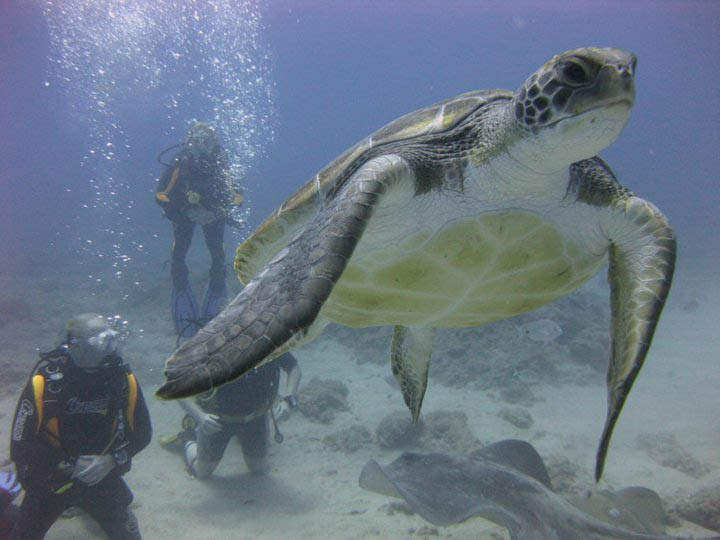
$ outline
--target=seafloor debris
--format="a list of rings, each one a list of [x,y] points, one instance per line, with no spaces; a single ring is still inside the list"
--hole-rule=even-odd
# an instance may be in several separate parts
[[[409,506],[408,504],[403,501],[391,501],[379,507],[379,510],[385,513],[386,515],[391,516],[399,513],[410,516],[415,515],[415,514]]]
[[[567,384],[602,384],[605,379],[588,373],[588,368],[605,373],[609,356],[609,311],[606,297],[586,291],[577,291],[571,295],[530,313],[472,328],[452,329],[439,329],[435,336],[431,372],[431,383],[457,388],[466,387],[482,391],[495,390],[510,387],[501,397],[504,401],[529,406],[535,401],[526,390],[540,383],[556,386]],[[377,327],[357,329],[331,324],[326,335],[353,352],[352,356],[358,364],[373,363],[387,369],[392,332],[390,327]]]
[[[410,414],[406,411],[395,411],[388,414],[381,420],[375,431],[378,445],[384,448],[400,448],[411,445],[416,442],[422,429],[422,423],[413,423]]]
[[[517,380],[499,388],[500,399],[508,403],[522,405],[530,408],[536,402],[541,401],[535,395],[529,384],[526,382]]]
[[[344,429],[329,435],[323,438],[323,444],[330,449],[348,454],[355,452],[361,448],[369,445],[372,441],[372,436],[370,432],[364,425],[359,424],[355,424]]]
[[[481,446],[481,442],[473,434],[469,426],[466,414],[460,411],[452,411],[438,410],[422,415],[420,420],[417,424],[413,423],[407,411],[397,411],[390,413],[383,418],[376,429],[376,438],[378,445],[384,448],[404,448],[412,446],[420,449],[442,452],[459,452],[466,453]]]
[[[675,469],[694,478],[702,478],[712,470],[711,466],[702,463],[683,448],[677,440],[675,434],[670,432],[661,432],[653,434],[646,433],[638,435],[636,442],[637,447],[645,452],[653,459],[663,466]]]
[[[518,407],[509,408],[507,407],[502,409],[498,412],[498,416],[504,420],[521,429],[529,429],[533,424],[533,419],[531,414],[526,409]]]
[[[568,345],[572,361],[577,364],[587,366],[597,371],[604,373],[607,369],[610,356],[610,344],[607,330],[603,328],[597,328],[593,326],[581,329],[575,337]]]
[[[555,321],[547,318],[531,321],[523,324],[518,327],[518,331],[521,337],[525,337],[537,343],[548,343],[553,341],[564,333],[561,328]]]
[[[310,419],[318,422],[327,424],[333,421],[337,411],[348,411],[350,408],[347,401],[349,390],[341,381],[333,379],[320,379],[316,377],[308,382],[299,392],[298,401],[299,409],[304,415]]]
[[[438,528],[432,527],[426,525],[416,529],[416,528],[408,528],[408,534],[422,537],[427,538],[432,536],[436,537],[440,535]]]
[[[352,328],[334,324],[330,324],[326,331],[327,335],[336,342],[346,347],[355,351],[353,358],[357,364],[365,364],[369,363],[387,367],[389,359],[389,350],[392,338],[392,327],[382,327]]]
[[[437,410],[422,416],[423,427],[418,440],[419,445],[426,449],[441,452],[454,452],[467,453],[480,447],[482,443],[475,436],[470,429],[467,416],[464,412],[456,411]]]
[[[583,472],[577,464],[564,455],[555,454],[547,457],[545,463],[547,469],[550,476],[554,491],[566,495],[577,494],[583,491],[587,486],[582,486],[578,485],[578,478],[586,478],[590,476],[587,472]]]

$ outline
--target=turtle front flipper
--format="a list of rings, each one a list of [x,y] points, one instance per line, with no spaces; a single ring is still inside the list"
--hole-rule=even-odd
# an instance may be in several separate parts
[[[608,412],[597,455],[595,476],[597,481],[601,477],[612,432],[629,391],[643,364],[671,285],[676,255],[676,243],[673,232],[665,216],[648,201],[629,195],[613,203],[611,222],[604,228],[611,242],[610,251],[609,280],[611,290],[612,354],[607,376],[608,392]]]
[[[342,184],[334,195],[329,196],[323,207],[298,236],[288,243],[220,314],[184,344],[167,360],[165,368],[166,382],[157,392],[158,398],[169,399],[187,397],[226,383],[286,350],[306,335],[345,268],[375,208],[388,187],[408,172],[409,167],[403,158],[393,155],[387,155],[368,161]]]
[[[400,386],[404,400],[411,412],[413,421],[417,422],[427,385],[429,369],[432,351],[432,341],[435,329],[426,327],[415,327],[395,326],[393,336],[391,350],[391,361],[392,371]]]

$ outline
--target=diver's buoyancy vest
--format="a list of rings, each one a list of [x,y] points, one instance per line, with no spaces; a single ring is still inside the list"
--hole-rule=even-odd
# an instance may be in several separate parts
[[[61,438],[59,416],[64,405],[63,392],[63,367],[67,366],[67,356],[61,348],[43,355],[35,368],[32,378],[33,394],[37,413],[36,434],[42,434],[52,446],[59,449],[63,447]],[[120,407],[123,412],[129,430],[134,431],[135,412],[138,398],[138,386],[136,378],[127,365],[123,365],[118,368],[124,370],[126,379],[117,391],[121,393],[120,398],[124,400]],[[115,439],[116,435],[121,427],[121,419],[116,416],[113,421],[111,441]]]

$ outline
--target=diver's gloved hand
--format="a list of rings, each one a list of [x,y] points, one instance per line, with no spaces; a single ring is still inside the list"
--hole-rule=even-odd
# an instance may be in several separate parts
[[[201,432],[205,435],[211,435],[220,431],[223,429],[223,425],[220,420],[219,416],[205,412],[199,405],[192,400],[184,399],[179,401],[181,406],[195,421],[197,426],[196,431]]]
[[[288,419],[290,415],[290,408],[284,400],[278,400],[275,404],[273,408],[273,415],[277,421],[283,421]]]
[[[275,404],[273,409],[273,413],[277,421],[285,420],[289,418],[292,411],[297,408],[297,399],[292,395],[290,395],[278,400]]]
[[[204,413],[197,414],[196,419],[198,423],[198,430],[202,432],[205,435],[212,435],[222,430],[224,428],[220,422],[220,418],[216,415],[202,412]]]
[[[10,500],[14,499],[21,492],[21,487],[18,480],[16,476],[13,472],[9,471],[0,471],[0,490],[4,491],[10,495]]]
[[[93,486],[102,481],[107,475],[116,465],[115,461],[111,455],[104,454],[102,455],[85,455],[79,456],[75,464],[74,470],[72,477],[89,486]]]

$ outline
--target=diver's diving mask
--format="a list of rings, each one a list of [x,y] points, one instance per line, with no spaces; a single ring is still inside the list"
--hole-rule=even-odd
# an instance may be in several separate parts
[[[215,132],[211,126],[205,123],[196,121],[192,125],[189,130],[186,138],[185,143],[195,159],[200,159],[201,156],[207,156],[211,155],[217,143]]]
[[[100,368],[107,357],[116,355],[118,351],[118,332],[108,328],[94,335],[87,338],[73,338],[70,343],[68,350],[76,366],[86,369]]]
[[[94,336],[88,338],[88,343],[89,345],[105,355],[112,354],[117,351],[117,339],[118,332],[111,329],[107,329]]]

